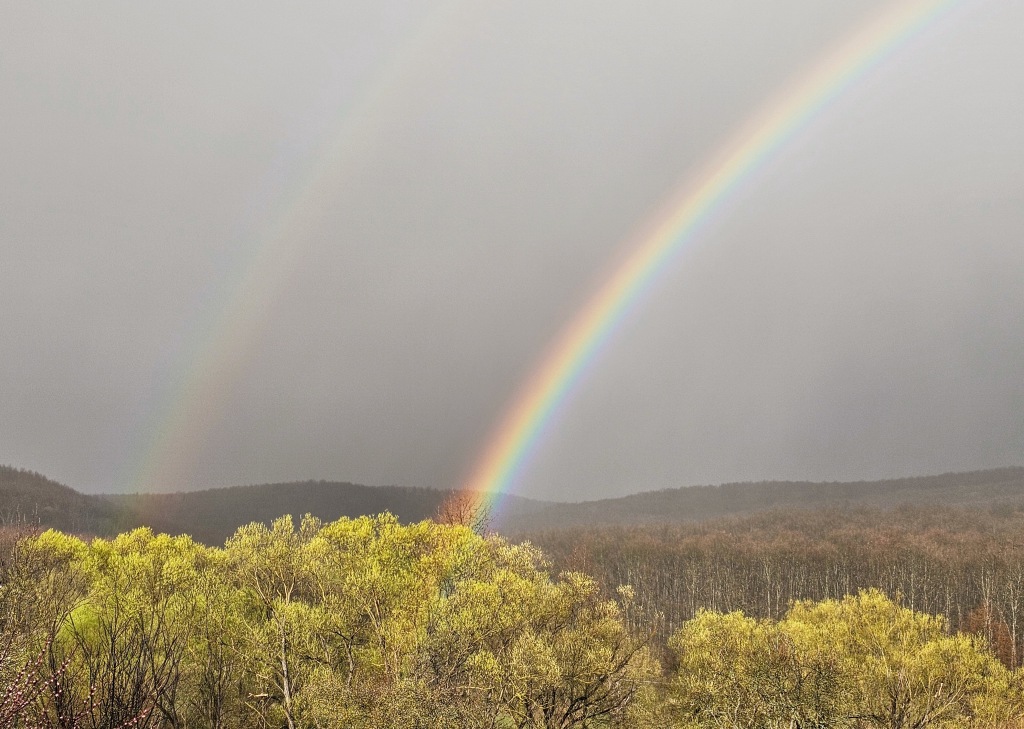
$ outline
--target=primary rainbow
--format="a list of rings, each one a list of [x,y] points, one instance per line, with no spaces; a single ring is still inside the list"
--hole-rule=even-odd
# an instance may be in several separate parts
[[[629,309],[670,265],[724,201],[780,148],[821,111],[895,51],[952,10],[963,0],[913,0],[899,3],[854,34],[764,108],[689,185],[682,189],[653,221],[644,226],[624,260],[561,333],[505,413],[460,492],[493,509],[527,463],[556,412]]]

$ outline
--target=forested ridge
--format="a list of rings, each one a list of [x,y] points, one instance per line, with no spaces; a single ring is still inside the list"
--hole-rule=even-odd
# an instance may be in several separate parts
[[[0,525],[34,525],[52,527],[76,533],[103,534],[114,533],[119,525],[119,517],[116,507],[97,497],[80,493],[69,487],[52,480],[34,471],[0,465]]]
[[[405,524],[433,517],[451,492],[435,489],[395,486],[374,487],[344,482],[306,481],[299,482],[229,487],[188,492],[117,495],[100,497],[115,507],[124,527],[148,526],[157,531],[175,534],[186,533],[207,545],[220,545],[241,526],[253,522],[269,523],[284,513],[309,513],[325,520],[390,512]],[[540,507],[527,499],[514,499],[510,506],[512,514]]]
[[[450,495],[450,491],[418,487],[373,486],[322,480],[238,486],[166,493],[84,494],[33,471],[0,465],[0,524],[20,524],[55,528],[74,533],[109,537],[140,526],[171,534],[187,534],[206,545],[220,545],[241,526],[253,522],[268,523],[285,513],[308,513],[325,520],[389,512],[406,524],[432,517]],[[504,512],[510,518],[542,510],[547,504],[511,495],[506,500]]]
[[[684,487],[641,492],[621,497],[567,504],[555,504],[523,520],[511,519],[508,526],[512,529],[561,528],[567,526],[679,523],[753,514],[770,510],[872,507],[880,509],[891,509],[906,505],[978,508],[991,507],[1006,510],[1024,510],[1024,468],[1017,467],[874,481],[834,482],[767,481]]]
[[[409,486],[373,486],[322,480],[226,487],[179,492],[85,495],[32,471],[0,465],[0,523],[23,523],[106,537],[141,525],[172,534],[186,533],[207,545],[221,545],[237,528],[254,521],[267,523],[284,513],[310,513],[325,520],[390,512],[405,524],[432,517],[449,497],[451,491]],[[750,515],[769,510],[873,507],[890,510],[904,505],[991,508],[1007,511],[1024,511],[1024,467],[867,482],[768,482],[694,486],[637,493],[619,498],[570,503],[536,501],[511,494],[502,495],[500,513],[493,515],[492,526],[503,533],[593,525],[624,525],[696,522],[730,516]]]

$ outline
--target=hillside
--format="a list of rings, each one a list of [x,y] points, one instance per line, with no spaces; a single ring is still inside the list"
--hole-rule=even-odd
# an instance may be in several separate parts
[[[637,524],[700,521],[727,516],[752,514],[769,510],[862,507],[889,509],[904,505],[967,507],[1024,510],[1024,467],[991,470],[889,480],[849,482],[765,482],[686,487],[640,493],[623,497],[570,504],[555,504],[527,520],[509,519],[508,527],[511,531],[560,528],[568,526]]]
[[[107,533],[116,529],[119,522],[117,510],[113,505],[97,497],[83,494],[35,472],[6,466],[0,466],[0,525],[15,525],[52,527],[73,533]]]
[[[299,517],[307,513],[331,522],[343,516],[353,517],[390,512],[406,523],[432,517],[450,492],[436,489],[392,486],[374,487],[342,482],[312,481],[227,487],[198,491],[155,494],[99,495],[84,494],[32,471],[0,465],[0,524],[59,529],[66,532],[86,535],[107,536],[139,526],[147,526],[158,532],[189,534],[199,541],[213,545],[220,544],[240,526],[255,521],[268,522],[284,513]],[[548,503],[510,496],[504,503],[503,515],[515,519],[545,509]]]
[[[253,521],[267,522],[283,514],[312,514],[326,521],[389,511],[407,523],[433,516],[449,491],[397,486],[373,487],[341,482],[313,481],[228,487],[191,492],[94,496],[83,494],[31,471],[0,466],[0,523],[27,523],[74,532],[104,535],[142,525],[173,534],[187,533],[208,544],[220,544],[240,526]],[[1024,511],[1024,467],[881,481],[829,483],[797,482],[740,483],[670,489],[583,503],[552,503],[511,496],[504,497],[500,517],[493,526],[510,535],[576,526],[625,525],[696,522],[723,517],[749,515],[771,510],[867,507],[888,510],[902,505],[986,508],[1004,511]]]
[[[240,526],[252,522],[267,522],[286,513],[297,517],[308,513],[330,522],[344,516],[353,517],[389,511],[406,524],[434,516],[450,492],[425,488],[390,486],[374,487],[342,482],[307,481],[301,482],[240,486],[199,491],[162,494],[107,495],[102,498],[116,507],[127,523],[150,526],[155,530],[174,534],[187,533],[203,543],[220,544]],[[547,504],[513,496],[506,504],[509,517],[517,518],[544,508]]]

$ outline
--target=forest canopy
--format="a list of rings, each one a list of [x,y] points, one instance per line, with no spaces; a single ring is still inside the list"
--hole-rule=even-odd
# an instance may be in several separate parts
[[[455,727],[1012,727],[1024,711],[1022,676],[999,661],[981,634],[954,632],[944,618],[904,607],[876,589],[820,601],[797,601],[775,618],[700,609],[673,631],[665,644],[657,639],[660,616],[640,611],[636,587],[601,583],[580,570],[552,571],[551,563],[535,546],[428,520],[405,526],[387,514],[325,523],[310,517],[249,524],[218,548],[141,529],[89,542],[54,530],[27,536],[8,532],[0,550],[0,715],[0,727],[214,728]]]
[[[5,554],[0,592],[4,652],[0,665],[7,691],[0,713],[8,713],[7,726],[78,726],[203,727],[393,727],[586,726],[598,720],[626,726],[658,671],[643,640],[626,632],[619,602],[603,598],[595,581],[572,571],[551,579],[536,548],[478,535],[468,528],[425,521],[405,527],[385,514],[324,524],[310,517],[295,526],[289,517],[241,528],[222,548],[207,548],[186,537],[172,537],[141,529],[88,543],[53,530],[15,543]]]

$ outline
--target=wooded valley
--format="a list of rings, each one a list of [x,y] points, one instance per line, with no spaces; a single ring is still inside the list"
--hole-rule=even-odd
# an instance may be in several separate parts
[[[942,555],[924,559],[923,551],[881,541],[856,554],[828,557],[826,526],[801,545],[769,538],[759,545],[756,524],[734,524],[752,534],[746,545],[715,536],[725,530],[681,535],[616,532],[570,535],[577,547],[555,560],[590,565],[598,580],[578,569],[559,569],[535,546],[428,520],[409,525],[385,515],[323,523],[310,516],[297,524],[289,517],[241,528],[221,549],[139,528],[111,539],[83,540],[54,531],[30,535],[8,527],[0,553],[1,727],[409,727],[1012,727],[1024,713],[1024,681],[1012,613],[1018,583],[985,552],[933,572]],[[938,595],[959,609],[959,624],[910,606]],[[890,574],[882,589],[858,589],[860,580]],[[816,600],[793,599],[802,590],[836,594]],[[978,574],[956,575],[961,568],[982,570]]]
[[[62,520],[61,504],[95,509],[115,502],[86,497],[32,473],[8,469],[8,515],[20,516],[0,528],[0,729],[37,727],[150,729],[520,727],[839,728],[1022,727],[1024,697],[1024,514],[1013,500],[992,501],[983,508],[917,504],[778,509],[695,521],[574,526],[494,531],[480,515],[435,508],[434,518],[403,521],[388,513],[332,519],[283,517],[244,525],[218,546],[141,527],[98,538],[85,529],[47,530],[42,517]],[[731,490],[719,487],[681,498],[718,499]],[[973,477],[988,489],[1006,475]],[[204,493],[203,500],[234,495],[229,489]],[[733,490],[749,502],[754,485]]]

